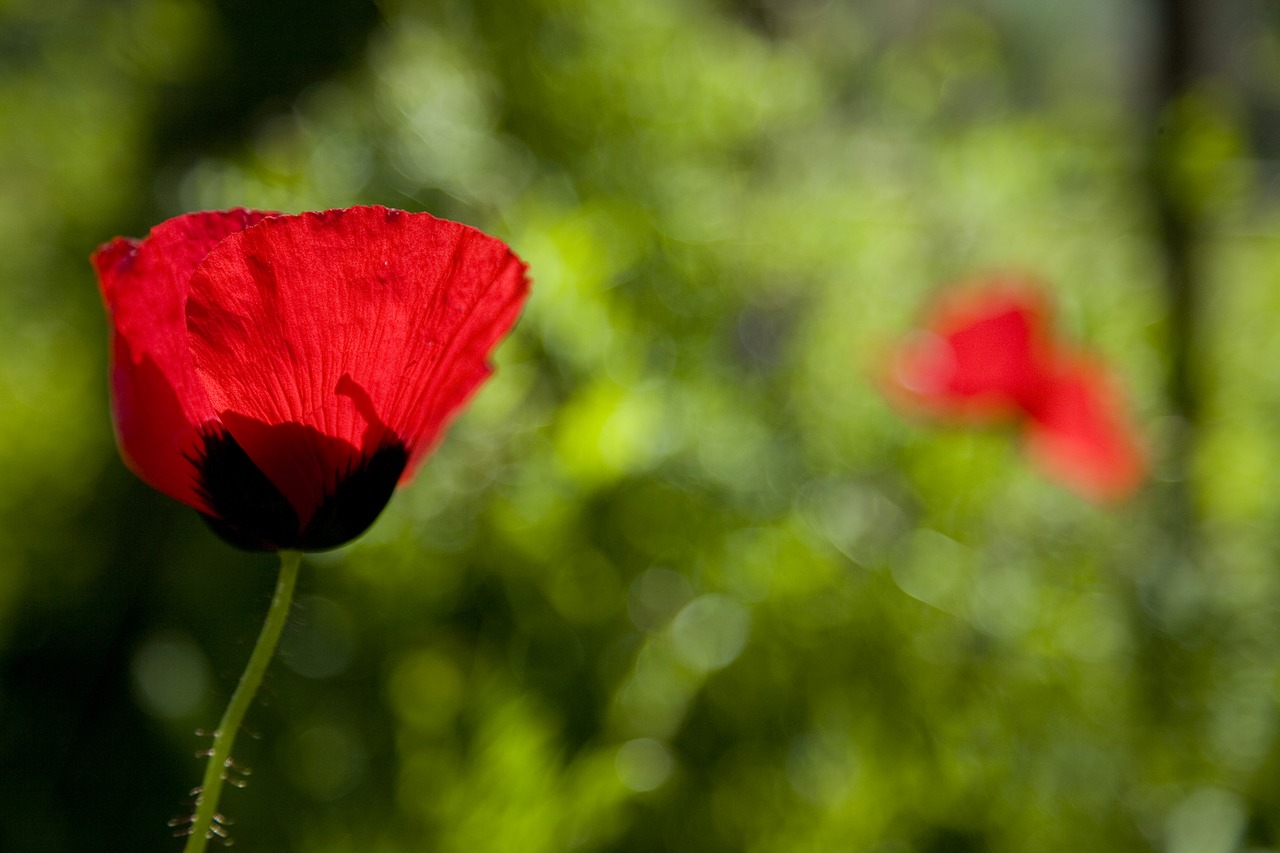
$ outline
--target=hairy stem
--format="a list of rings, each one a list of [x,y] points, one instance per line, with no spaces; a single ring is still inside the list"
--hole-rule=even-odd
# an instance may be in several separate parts
[[[275,591],[262,629],[246,667],[216,730],[208,754],[208,762],[196,801],[196,808],[184,853],[202,853],[211,837],[224,835],[223,820],[217,810],[221,791],[231,769],[230,753],[247,711],[260,685],[275,651],[289,612],[301,561],[301,553],[292,551],[280,551],[281,568]]]

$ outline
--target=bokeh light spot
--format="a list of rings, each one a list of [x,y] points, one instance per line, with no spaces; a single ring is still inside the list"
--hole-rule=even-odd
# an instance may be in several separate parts
[[[675,762],[669,751],[660,741],[650,738],[639,738],[627,742],[618,749],[615,764],[617,775],[624,785],[636,792],[646,792],[654,790],[664,784],[671,775]]]
[[[708,594],[695,599],[676,616],[670,629],[674,650],[683,663],[698,672],[710,672],[727,666],[737,658],[747,641],[750,627],[750,614],[746,608],[727,596],[719,594]]]
[[[666,568],[653,567],[640,574],[631,584],[627,599],[627,611],[633,624],[640,630],[652,630],[663,625],[693,597],[693,589],[685,576]]]
[[[208,661],[195,642],[185,635],[172,633],[158,633],[146,639],[134,654],[131,664],[131,678],[134,698],[140,707],[153,716],[165,719],[179,719],[197,711],[207,694],[210,680]]]
[[[322,802],[334,800],[348,793],[356,787],[362,778],[366,761],[366,752],[350,730],[328,723],[322,723],[297,730],[281,743],[280,758],[293,785],[313,799]]]
[[[406,655],[393,669],[388,686],[390,705],[400,719],[413,727],[426,730],[435,730],[451,722],[461,706],[464,693],[463,677],[451,660],[441,653],[429,649]]]

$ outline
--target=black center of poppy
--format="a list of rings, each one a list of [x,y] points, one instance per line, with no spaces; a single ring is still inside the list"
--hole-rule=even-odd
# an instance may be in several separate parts
[[[227,542],[241,549],[271,551],[286,549],[313,551],[332,549],[356,538],[371,525],[389,500],[408,460],[407,448],[392,436],[373,451],[355,460],[337,476],[333,492],[327,493],[306,527],[301,527],[297,510],[247,454],[231,434],[219,427],[205,433],[203,451],[193,462],[197,470],[198,490],[213,512],[201,514],[210,528]],[[312,428],[290,424],[278,428],[307,432],[297,440],[328,441]]]

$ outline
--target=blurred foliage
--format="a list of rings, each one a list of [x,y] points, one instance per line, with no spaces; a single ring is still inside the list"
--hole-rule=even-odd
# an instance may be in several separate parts
[[[417,851],[1175,851],[1280,850],[1280,572],[1276,572],[1280,405],[1275,120],[1280,29],[1273,20],[1229,31],[1231,63],[1176,109],[1178,191],[1205,219],[1206,339],[1196,361],[1206,392],[1191,483],[1197,530],[1169,522],[1164,324],[1161,270],[1141,178],[1142,7],[1104,2],[732,0],[250,3],[239,0],[9,0],[0,4],[0,632],[0,850],[177,850],[165,826],[201,773],[194,730],[215,721],[256,633],[274,578],[272,559],[227,549],[194,516],[133,480],[113,450],[105,385],[105,328],[86,257],[97,243],[188,210],[242,205],[291,211],[379,202],[467,221],[507,239],[531,265],[535,294],[492,379],[424,470],[357,544],[307,560],[297,611],[237,759],[255,773],[223,800],[243,848],[314,853]],[[940,282],[991,267],[1031,270],[1053,283],[1066,326],[1123,372],[1151,441],[1156,476],[1143,494],[1121,507],[1090,507],[1029,472],[1007,436],[903,424],[874,390],[881,354]]]

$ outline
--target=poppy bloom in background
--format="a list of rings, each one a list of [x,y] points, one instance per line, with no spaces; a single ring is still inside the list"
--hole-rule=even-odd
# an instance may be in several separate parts
[[[886,390],[890,397],[906,409],[961,424],[1012,424],[1021,430],[1030,455],[1044,472],[1086,497],[1099,500],[1117,499],[1134,491],[1145,473],[1143,457],[1116,384],[1107,368],[1097,359],[1052,336],[1050,303],[1041,288],[1022,278],[996,277],[948,291],[931,307],[921,329],[904,341],[892,356]]]
[[[199,511],[217,533],[233,545],[250,550],[324,550],[362,534],[441,437],[447,422],[491,372],[486,358],[515,322],[529,289],[524,265],[504,243],[463,224],[381,207],[359,207],[287,216],[242,209],[187,214],[157,225],[144,240],[118,238],[100,247],[92,258],[110,320],[112,405],[118,445],[129,466],[148,484]]]

